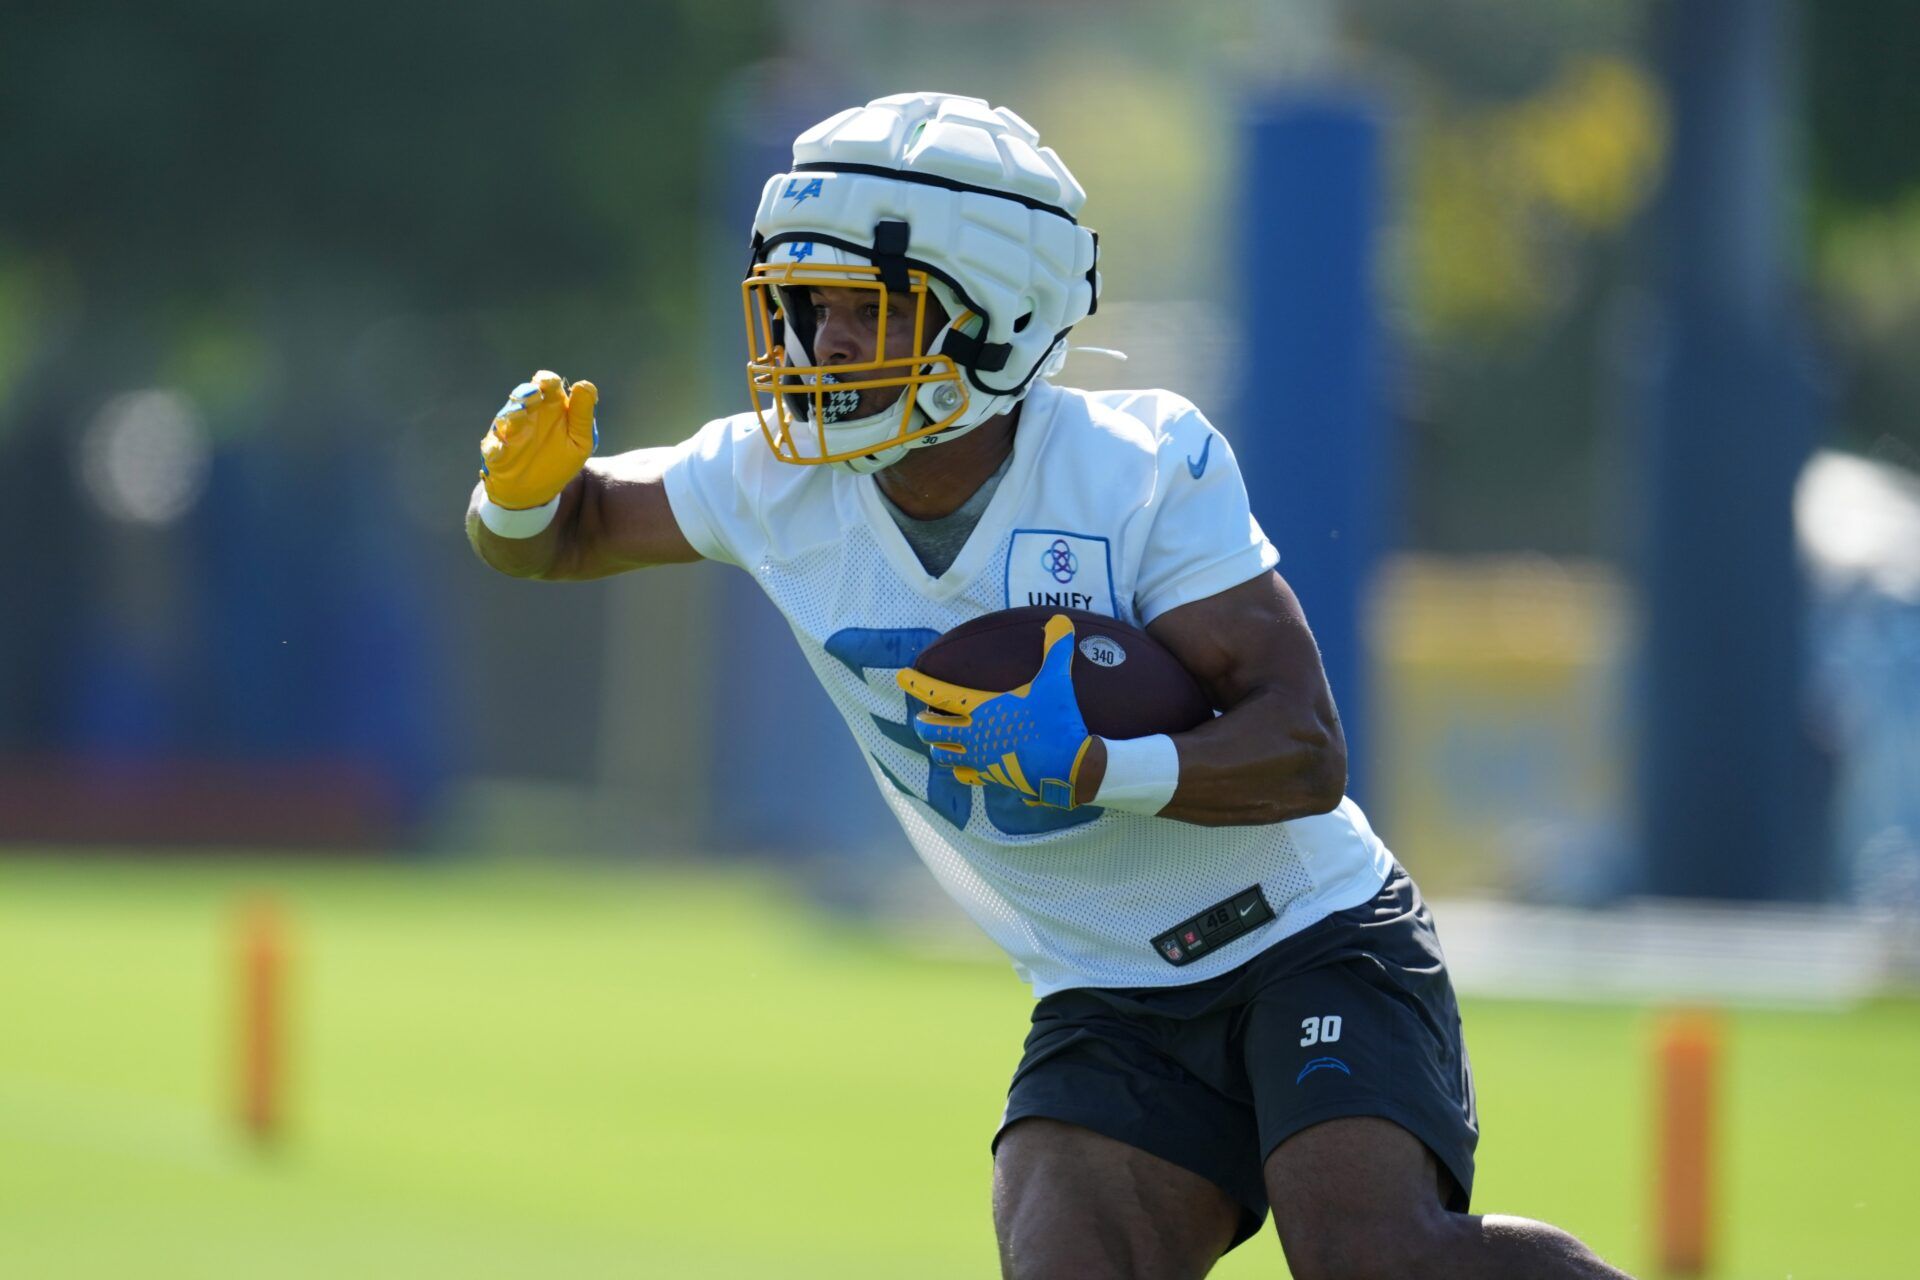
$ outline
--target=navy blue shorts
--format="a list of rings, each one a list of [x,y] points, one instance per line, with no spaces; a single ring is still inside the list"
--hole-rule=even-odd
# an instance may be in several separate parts
[[[1431,917],[1411,878],[1397,866],[1376,898],[1333,915],[1217,977],[1188,986],[1122,989],[1080,988],[1057,992],[1037,1002],[1000,1131],[1022,1118],[1040,1116],[1080,1125],[1194,1171],[1223,1187],[1243,1208],[1235,1246],[1258,1231],[1268,1210],[1263,1171],[1265,1160],[1280,1143],[1305,1128],[1337,1117],[1372,1116],[1394,1121],[1427,1145],[1451,1179],[1448,1207],[1465,1212],[1471,1194],[1478,1129],[1473,1085],[1457,1007]]]

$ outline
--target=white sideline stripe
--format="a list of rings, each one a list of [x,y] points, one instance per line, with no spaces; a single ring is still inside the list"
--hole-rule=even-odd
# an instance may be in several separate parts
[[[1466,994],[1599,1001],[1678,1001],[1828,1007],[1850,1004],[1895,987],[1902,934],[1914,926],[1848,909],[1760,906],[1647,900],[1597,911],[1460,899],[1433,903],[1432,909],[1456,988]]]
[[[1648,900],[1602,909],[1533,906],[1490,899],[1442,899],[1430,903],[1455,987],[1472,996],[1631,1003],[1699,1002],[1822,1009],[1842,1007],[1866,998],[1920,987],[1920,919],[1850,909]],[[876,922],[893,944],[917,956],[945,962],[1004,962],[1004,956],[944,896],[922,883],[917,868],[889,882],[876,896]]]

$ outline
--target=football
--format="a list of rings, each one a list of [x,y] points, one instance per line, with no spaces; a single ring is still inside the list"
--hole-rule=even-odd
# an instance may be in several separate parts
[[[1078,703],[1090,733],[1116,740],[1182,732],[1205,722],[1214,711],[1198,683],[1167,648],[1140,629],[1110,617],[1084,611],[1046,606],[1026,606],[988,614],[949,630],[921,652],[913,667],[927,676],[977,689],[1003,692],[1029,682],[1040,668],[1045,623],[1056,614],[1065,614],[1075,625],[1072,679]]]

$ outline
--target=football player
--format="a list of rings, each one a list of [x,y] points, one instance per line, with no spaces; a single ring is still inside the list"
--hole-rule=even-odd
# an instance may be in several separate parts
[[[876,784],[931,872],[1010,957],[1039,1000],[994,1145],[993,1212],[1006,1276],[1197,1278],[1273,1213],[1290,1268],[1301,1279],[1620,1276],[1565,1232],[1528,1220],[1468,1214],[1478,1120],[1460,1020],[1431,917],[1414,885],[1345,793],[1346,747],[1310,630],[1256,521],[1230,446],[1193,404],[1165,390],[1090,393],[1053,385],[1071,331],[1098,303],[1097,239],[1078,219],[1086,195],[1057,155],[1014,112],[967,97],[911,92],[842,111],[796,139],[791,170],[768,179],[755,213],[744,301],[749,408],[711,422],[680,444],[594,460],[596,388],[543,371],[515,389],[488,431],[467,529],[485,562],[516,577],[574,581],[702,557],[743,568],[774,601],[864,751]],[[910,670],[917,653],[943,632],[988,612],[1030,604],[1078,607],[1142,625],[1191,671],[1223,714],[1190,732],[1114,742],[1087,734],[1067,680],[1076,649],[1065,616],[1048,625],[1043,665],[1019,696],[945,686]]]

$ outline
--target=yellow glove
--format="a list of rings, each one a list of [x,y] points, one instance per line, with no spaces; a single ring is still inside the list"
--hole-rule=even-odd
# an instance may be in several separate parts
[[[489,499],[499,507],[513,509],[539,508],[558,495],[582,469],[598,443],[595,416],[597,389],[591,382],[577,381],[568,391],[558,374],[542,369],[528,382],[518,385],[495,417],[481,445],[483,479]]]

